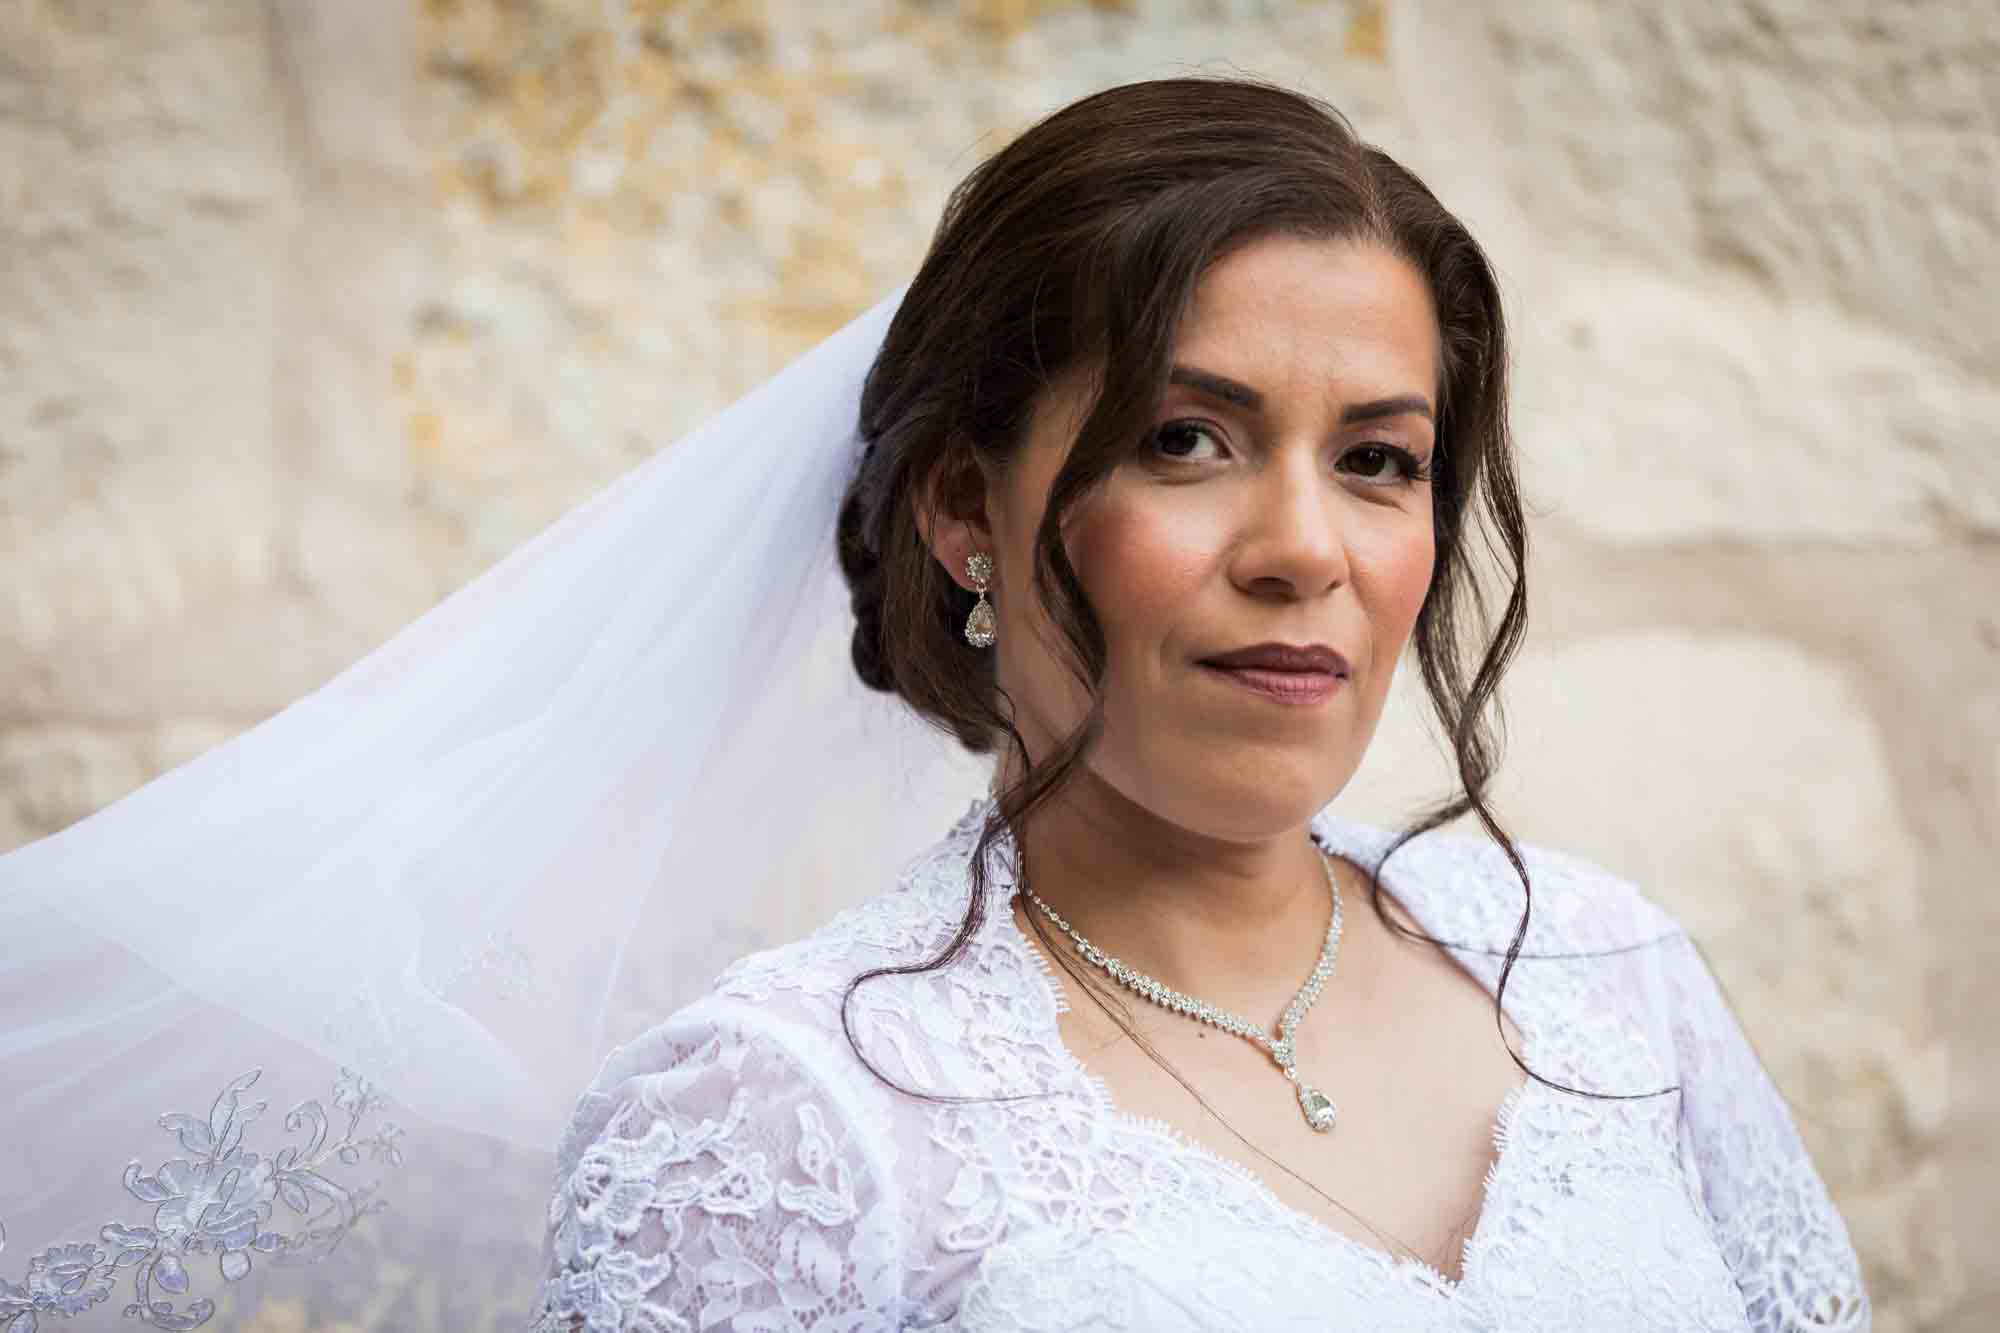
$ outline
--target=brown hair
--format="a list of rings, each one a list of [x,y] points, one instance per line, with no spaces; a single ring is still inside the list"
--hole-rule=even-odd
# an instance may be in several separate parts
[[[842,1025],[856,987],[877,976],[942,968],[958,956],[982,920],[986,855],[1003,828],[1018,836],[1027,816],[1071,778],[1101,731],[1104,637],[1059,537],[1064,516],[1143,439],[1164,395],[1179,323],[1205,270],[1237,246],[1272,233],[1379,243],[1421,273],[1434,299],[1441,346],[1433,475],[1434,575],[1411,637],[1428,695],[1450,741],[1462,791],[1426,810],[1383,854],[1472,809],[1527,886],[1527,867],[1485,801],[1500,746],[1487,710],[1524,631],[1526,536],[1508,427],[1505,330],[1496,278],[1478,243],[1411,172],[1357,137],[1341,113],[1321,101],[1257,81],[1181,78],[1121,85],[1085,98],[1045,118],[974,170],[949,198],[928,255],[905,294],[867,379],[859,411],[865,453],[839,513],[838,548],[856,619],[851,653],[857,672],[981,754],[1005,738],[1020,762],[1021,777],[1000,793],[972,857],[973,892],[958,931],[936,958],[862,973],[845,992]],[[921,537],[910,498],[935,473],[934,504],[949,508],[974,469],[1002,476],[1023,440],[1037,395],[1069,366],[1095,363],[1099,395],[1052,487],[1037,537],[1032,582],[1093,701],[1082,724],[1039,764],[1031,764],[988,654],[966,644],[960,632],[973,598],[949,579]],[[1475,514],[1490,528],[1485,548],[1511,583],[1496,624],[1475,578],[1468,533]],[[1028,914],[1050,951],[1095,995],[1099,989]],[[1524,909],[1501,974],[1494,1015],[1528,926]],[[1396,930],[1381,904],[1380,861],[1369,869],[1374,910]],[[1484,645],[1475,667],[1462,656],[1468,633]]]

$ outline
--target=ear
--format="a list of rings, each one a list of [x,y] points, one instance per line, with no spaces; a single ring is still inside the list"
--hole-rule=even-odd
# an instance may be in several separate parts
[[[914,520],[921,538],[955,583],[971,591],[965,570],[968,557],[976,552],[998,557],[988,505],[993,486],[969,449],[951,449],[910,492]]]

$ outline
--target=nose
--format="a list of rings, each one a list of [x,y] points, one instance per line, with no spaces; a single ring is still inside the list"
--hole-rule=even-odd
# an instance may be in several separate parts
[[[1341,490],[1324,475],[1315,449],[1277,451],[1252,484],[1244,532],[1231,571],[1236,583],[1254,596],[1290,600],[1304,600],[1323,595],[1348,580],[1348,557]]]

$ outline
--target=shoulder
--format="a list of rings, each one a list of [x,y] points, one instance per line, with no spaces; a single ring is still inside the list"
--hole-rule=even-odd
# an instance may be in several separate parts
[[[926,985],[958,982],[961,968],[944,975],[885,975],[860,986],[850,1007],[845,1000],[856,979],[878,968],[916,967],[939,955],[959,929],[968,900],[963,859],[952,855],[948,839],[907,864],[894,886],[846,909],[806,936],[740,957],[721,972],[704,994],[612,1051],[580,1100],[562,1144],[567,1151],[602,1130],[615,1105],[636,1101],[658,1106],[696,1084],[740,1083],[753,1088],[763,1106],[777,1105],[804,1095],[838,1103],[850,1119],[873,1120],[885,1109],[876,1102],[886,1089],[870,1066],[899,1077],[917,1061],[909,1034],[918,1006],[916,992]]]
[[[972,890],[968,873],[978,826],[970,812],[940,838],[901,866],[894,882],[880,892],[846,908],[804,937],[739,958],[714,981],[714,991],[759,1003],[811,1000],[844,990],[854,977],[876,968],[907,966],[933,957],[954,936],[965,916]]]
[[[762,1106],[776,1105],[802,1096],[852,1099],[861,1066],[844,1036],[841,1005],[851,981],[872,968],[922,961],[938,928],[932,905],[901,887],[851,907],[806,937],[748,954],[729,965],[702,995],[613,1050],[579,1101],[563,1146],[601,1132],[615,1106],[635,1103],[657,1108],[688,1097],[696,1085],[751,1088]]]
[[[542,1328],[596,1327],[643,1315],[664,1327],[694,1326],[716,1314],[708,1274],[729,1270],[739,1314],[786,1324],[861,1292],[864,1326],[889,1326],[901,1297],[900,1261],[912,1208],[910,1192],[927,1154],[927,1103],[899,1095],[873,1071],[929,1087],[955,1034],[936,1030],[939,1006],[914,1003],[911,978],[891,977],[857,992],[850,1042],[841,1004],[852,980],[872,968],[923,962],[952,938],[968,899],[950,888],[950,857],[928,856],[907,868],[896,887],[850,908],[804,938],[740,958],[700,997],[612,1051],[582,1095],[558,1146],[555,1185],[545,1232]],[[775,1272],[742,1266],[751,1250],[788,1256]]]
[[[805,938],[740,959],[715,981],[713,996],[756,1007],[766,1021],[785,1025],[802,1042],[815,1043],[820,1062],[876,1099],[888,1097],[896,1115],[914,1103],[896,1088],[926,1096],[997,1096],[1044,1082],[1056,1036],[1057,1001],[1036,953],[1011,926],[1012,863],[1007,844],[988,850],[983,885],[973,886],[971,868],[980,825],[970,814],[943,839],[905,865],[895,889],[848,909]],[[971,911],[977,892],[981,910]]]
[[[921,1004],[965,1013],[987,998],[1016,999],[1023,974],[1023,958],[1012,956],[1004,930],[996,928],[1013,883],[1002,852],[989,852],[984,883],[975,889],[970,868],[978,827],[968,816],[947,836],[904,865],[893,888],[846,909],[803,938],[746,956],[730,966],[714,981],[713,994],[754,1004],[823,1034],[841,1038],[851,1025],[858,1035],[892,1017],[912,1018]],[[921,1025],[932,1036],[941,1036],[936,1020]],[[982,896],[982,911],[971,914],[975,892]],[[950,965],[930,967],[950,953]],[[843,1021],[843,1008],[856,1022]]]
[[[855,977],[874,968],[904,966],[931,958],[951,937],[963,919],[969,889],[953,894],[932,877],[912,879],[908,871],[896,887],[845,909],[807,936],[739,958],[716,978],[711,993],[756,1003],[811,1007],[829,995],[837,997]]]
[[[1632,878],[1583,854],[1514,836],[1518,868],[1500,843],[1477,827],[1429,831],[1407,841],[1382,863],[1382,881],[1435,931],[1478,947],[1505,949],[1527,908],[1528,932],[1522,944],[1524,953],[1569,953],[1626,950],[1685,937],[1679,922]],[[1397,838],[1399,831],[1323,816],[1320,825],[1338,848],[1351,845],[1364,868],[1372,868]]]

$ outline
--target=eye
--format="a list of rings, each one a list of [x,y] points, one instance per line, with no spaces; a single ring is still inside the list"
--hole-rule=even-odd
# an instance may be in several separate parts
[[[1376,484],[1407,483],[1430,480],[1430,470],[1413,453],[1398,446],[1381,443],[1358,446],[1343,456],[1342,464],[1359,459],[1362,465],[1355,473],[1364,480]]]
[[[1150,442],[1156,455],[1180,461],[1207,461],[1198,451],[1204,441],[1214,446],[1219,457],[1221,449],[1220,436],[1213,428],[1199,421],[1173,421],[1159,427],[1152,435]]]

